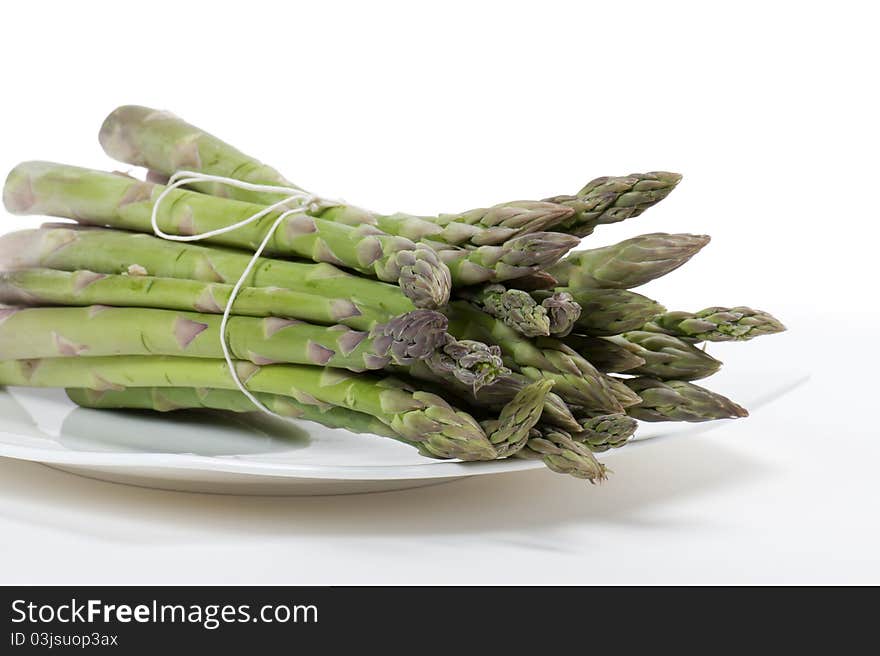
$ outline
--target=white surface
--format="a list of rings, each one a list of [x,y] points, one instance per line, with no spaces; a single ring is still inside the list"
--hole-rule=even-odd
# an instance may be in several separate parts
[[[343,4],[215,3],[205,11],[157,1],[145,7],[4,4],[1,45],[5,97],[0,124],[0,164],[5,170],[24,159],[48,159],[109,168],[95,137],[101,118],[118,103],[136,102],[169,108],[271,162],[313,191],[380,210],[446,211],[517,198],[570,193],[593,176],[663,168],[685,172],[680,189],[643,217],[597,233],[594,244],[653,230],[710,232],[714,243],[688,266],[643,290],[672,307],[746,303],[772,310],[786,321],[791,333],[719,350],[730,370],[772,378],[798,362],[808,362],[813,379],[744,421],[725,424],[708,433],[646,443],[614,455],[612,480],[596,489],[545,471],[507,474],[412,491],[354,497],[301,499],[225,497],[150,491],[85,480],[35,465],[0,460],[0,582],[100,583],[627,582],[880,582],[877,466],[880,444],[875,418],[878,200],[875,9],[868,3],[740,3],[730,7],[701,3],[535,3]],[[38,223],[5,217],[8,227]],[[187,73],[173,73],[179,56]],[[725,391],[724,371],[713,385]]]

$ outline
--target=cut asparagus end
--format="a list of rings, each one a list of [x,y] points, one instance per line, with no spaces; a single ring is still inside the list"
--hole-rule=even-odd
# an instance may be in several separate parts
[[[39,267],[46,255],[62,248],[77,239],[77,234],[74,230],[60,229],[53,230],[26,230],[10,233],[0,236],[0,270],[7,271],[14,271]]]

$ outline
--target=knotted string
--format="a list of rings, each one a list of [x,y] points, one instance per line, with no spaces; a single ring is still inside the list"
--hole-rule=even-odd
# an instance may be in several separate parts
[[[220,328],[220,342],[223,355],[229,372],[238,389],[262,412],[281,419],[290,419],[270,410],[248,389],[239,376],[228,345],[227,333],[229,320],[235,300],[279,227],[289,216],[310,212],[318,212],[321,208],[340,204],[322,198],[302,190],[290,187],[256,184],[232,178],[183,170],[175,173],[170,177],[168,183],[153,205],[151,217],[151,226],[155,235],[165,240],[181,242],[192,242],[207,239],[235,231],[293,203],[298,203],[296,207],[283,211],[275,220],[234,286],[222,316]],[[195,235],[178,235],[165,233],[158,225],[158,215],[161,204],[170,193],[180,187],[201,182],[214,182],[249,191],[284,194],[285,198],[234,224]]]

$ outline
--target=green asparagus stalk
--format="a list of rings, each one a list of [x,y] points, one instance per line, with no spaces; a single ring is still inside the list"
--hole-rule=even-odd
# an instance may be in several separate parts
[[[413,389],[398,379],[348,373],[342,370],[302,365],[282,364],[263,366],[240,362],[235,365],[239,376],[251,391],[292,397],[303,403],[341,407],[368,414],[380,420],[405,439],[420,443],[421,448],[440,458],[459,458],[463,460],[493,460],[497,454],[482,429],[473,417],[455,408],[437,395]],[[116,356],[87,358],[58,358],[35,360],[11,360],[0,362],[0,385],[38,387],[86,388],[99,390],[112,390],[131,386],[236,389],[224,360],[151,356]]]
[[[507,457],[521,450],[528,440],[531,429],[536,425],[541,418],[546,398],[553,384],[551,381],[539,381],[526,386],[520,390],[511,402],[506,405],[497,419],[485,421],[481,424],[500,457]]]
[[[524,337],[503,323],[463,301],[457,301],[450,304],[447,311],[450,321],[449,332],[458,339],[472,339],[500,346],[507,364],[532,380],[550,379],[555,382],[554,391],[567,402],[609,412],[620,412],[622,407],[597,370],[561,342],[548,338],[538,338],[534,341]]]
[[[511,327],[519,333],[529,337],[542,335],[546,336],[550,334],[550,320],[547,310],[536,302],[528,293],[520,290],[513,289],[507,290],[503,285],[494,284],[479,288],[462,290],[460,295],[480,309]]]
[[[151,309],[93,306],[85,307],[31,308],[7,312],[0,323],[0,359],[32,359],[62,357],[127,355],[155,355],[222,358],[221,316],[208,314]],[[406,365],[429,356],[445,342],[447,321],[443,315],[429,310],[417,310],[377,325],[370,332],[356,331],[344,326],[323,327],[296,320],[274,318],[231,317],[226,327],[225,341],[233,358],[262,365],[282,362],[340,368],[357,371],[382,369],[390,364]]]
[[[273,234],[266,248],[267,255],[301,257],[318,262],[327,262],[397,284],[418,307],[440,307],[448,301],[451,279],[448,271],[432,249],[400,237],[389,236],[371,227],[354,228],[303,214],[289,215]],[[152,234],[151,217],[155,204],[165,187],[125,176],[47,162],[27,162],[19,165],[9,174],[4,189],[4,204],[13,214],[39,214],[75,219],[86,224],[107,226]],[[177,189],[169,192],[157,214],[158,226],[166,233],[186,236],[211,232],[233,225],[264,210],[262,206]],[[276,211],[233,231],[213,236],[204,241],[255,251],[281,213]]]
[[[547,232],[536,232],[515,237],[498,246],[490,245],[475,247],[438,249],[437,253],[449,269],[455,287],[502,282],[528,275],[544,267],[555,263],[580,242],[577,238],[563,233]]]
[[[618,448],[624,445],[635,433],[637,426],[637,420],[624,414],[611,414],[582,419],[582,431],[572,434],[572,439],[583,444],[594,453],[603,452],[613,448]]]
[[[98,137],[106,153],[113,158],[134,165],[147,167],[167,176],[181,170],[186,170],[233,178],[253,183],[297,188],[276,170],[241,152],[217,138],[169,113],[139,106],[123,106],[113,111],[104,122]],[[380,215],[347,205],[328,208],[320,215],[325,219],[350,225],[372,224],[384,232],[409,238],[414,241],[426,241],[453,246],[469,243],[476,246],[501,244],[516,236],[544,230],[573,216],[575,209],[548,202],[516,201],[456,214],[447,214],[436,217],[420,217],[406,214]],[[210,182],[192,185],[207,194],[234,198],[264,205],[272,204],[284,198],[283,194],[250,191]]]
[[[554,293],[568,293],[581,308],[581,312],[575,323],[575,332],[595,336],[615,335],[631,330],[639,329],[658,314],[664,312],[665,308],[654,300],[628,290],[616,289],[579,289],[558,287]],[[547,291],[537,291],[532,294],[537,299],[550,299],[554,292]]]
[[[748,412],[743,408],[726,397],[688,382],[675,380],[665,381],[647,377],[625,379],[624,383],[643,398],[639,405],[627,408],[627,414],[643,421],[677,421],[700,422],[726,418],[739,418],[748,416]]]
[[[652,233],[639,236],[602,248],[574,252],[560,262],[548,268],[549,273],[559,280],[562,286],[573,288],[594,289],[599,288],[626,289],[639,286],[679,268],[710,242],[710,238],[704,235]]]
[[[598,225],[614,223],[637,216],[666,197],[679,183],[682,176],[676,173],[658,171],[649,173],[637,173],[626,176],[600,177],[590,182],[574,196],[558,196],[545,200],[569,207],[574,210],[574,214],[569,218],[556,225],[556,229],[566,231],[581,237],[591,234]]]
[[[549,320],[551,334],[556,337],[564,337],[571,333],[582,313],[582,306],[576,302],[571,294],[565,291],[556,291],[547,295],[541,301],[541,306],[546,310]]]
[[[81,388],[68,388],[66,392],[71,401],[82,407],[98,409],[133,409],[166,412],[190,409],[207,409],[244,413],[259,412],[258,408],[243,394],[236,390],[181,388],[147,388],[132,387],[100,391]],[[288,396],[257,393],[256,397],[263,405],[279,416],[309,420],[331,428],[340,428],[362,434],[374,434],[399,440],[409,444],[416,444],[405,440],[386,425],[371,415],[336,406],[323,407],[301,402]]]
[[[678,311],[665,313],[655,317],[644,329],[647,330],[666,333],[695,341],[745,341],[762,335],[779,333],[786,330],[784,325],[768,313],[741,306],[732,308],[710,307],[696,313],[690,313]]]
[[[519,457],[541,459],[548,468],[557,473],[565,474],[595,483],[604,481],[607,477],[607,468],[598,461],[589,448],[573,439],[568,433],[553,427],[542,427],[538,430],[533,430],[524,448],[515,455]]]
[[[19,231],[0,236],[0,269],[13,271],[41,267],[67,271],[88,270],[103,274],[133,274],[216,283],[235,284],[245,270],[251,258],[246,254],[235,251],[167,241],[147,235],[100,229],[77,230],[61,229]],[[261,258],[245,282],[245,286],[289,289],[327,297],[349,299],[357,307],[370,306],[383,313],[386,319],[414,310],[415,306],[398,287],[347,273],[330,264],[312,264],[265,258]]]
[[[622,346],[603,338],[573,334],[567,336],[564,340],[567,345],[592,364],[600,371],[618,373],[627,372],[645,364],[645,359],[635,354],[629,345]]]
[[[419,216],[402,213],[381,215],[348,205],[335,205],[320,212],[321,218],[353,227],[371,226],[390,234],[405,237],[439,250],[454,250],[460,247],[479,248],[485,246],[499,246],[513,239],[532,233],[541,232],[556,225],[573,214],[573,209],[561,205],[540,201],[515,201],[486,208],[480,208],[457,214],[442,214],[435,216]],[[261,197],[263,201],[279,202],[284,197],[273,195]]]
[[[665,380],[673,379],[690,381],[707,377],[717,372],[722,363],[690,343],[671,335],[646,331],[630,331],[618,336],[603,338],[609,342],[628,350],[645,361],[642,365],[633,368],[627,373],[647,376]]]
[[[81,306],[102,305],[191,311],[221,315],[227,305],[233,289],[233,285],[180,279],[97,273],[90,271],[67,272],[48,269],[27,269],[19,271],[0,273],[0,302],[15,305],[43,306],[48,305]],[[377,324],[389,320],[387,313],[347,298],[333,298],[281,288],[259,287],[242,287],[236,298],[233,311],[234,315],[254,317],[281,317],[328,325],[342,324],[358,330],[369,330]]]

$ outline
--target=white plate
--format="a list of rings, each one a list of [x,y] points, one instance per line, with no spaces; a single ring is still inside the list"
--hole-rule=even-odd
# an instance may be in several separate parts
[[[74,407],[61,390],[0,389],[0,456],[42,463],[58,469],[98,479],[134,485],[184,491],[237,494],[298,495],[344,494],[397,490],[437,484],[472,476],[541,469],[540,461],[515,459],[469,463],[422,458],[414,449],[390,439],[325,428],[309,422],[286,422],[262,416],[189,411],[164,414],[123,411],[98,411]],[[755,391],[754,379],[735,386],[743,392],[738,395],[729,383],[724,389],[754,408],[796,384],[799,377],[788,375],[775,381],[776,391]],[[640,427],[639,439],[708,429],[709,425],[649,424]]]

